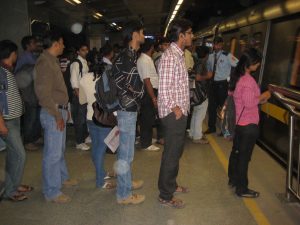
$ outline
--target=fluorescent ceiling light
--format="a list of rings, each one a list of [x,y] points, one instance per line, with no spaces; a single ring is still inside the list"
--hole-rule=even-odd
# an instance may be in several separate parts
[[[114,26],[116,26],[116,23],[114,22],[111,24]]]
[[[178,4],[177,2],[178,5],[182,4],[183,0],[178,0]]]
[[[172,14],[172,15],[176,15],[177,14],[177,10],[174,10]]]
[[[81,1],[79,0],[71,0],[77,4],[81,4]]]
[[[99,19],[101,18],[99,16],[95,14],[96,15],[93,15],[94,18]]]
[[[175,8],[176,12],[179,8],[180,6],[178,3]]]
[[[98,12],[94,14],[98,16],[100,17],[104,16]]]
[[[74,2],[73,2],[70,0],[64,0],[67,2],[72,5],[75,5]]]

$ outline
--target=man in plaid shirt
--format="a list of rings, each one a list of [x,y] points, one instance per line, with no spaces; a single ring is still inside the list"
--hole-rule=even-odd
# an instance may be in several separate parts
[[[168,32],[168,39],[172,42],[170,46],[163,54],[160,60],[158,70],[159,76],[158,105],[159,115],[161,119],[164,130],[165,138],[165,144],[162,156],[158,185],[160,193],[159,198],[159,203],[175,208],[183,208],[185,204],[179,199],[174,198],[173,195],[176,192],[187,193],[188,189],[177,184],[176,179],[179,169],[179,161],[184,149],[185,132],[187,120],[187,115],[190,107],[188,75],[185,65],[184,49],[192,44],[192,39],[193,35],[192,30],[192,26],[190,22],[186,20],[178,20],[173,21]]]

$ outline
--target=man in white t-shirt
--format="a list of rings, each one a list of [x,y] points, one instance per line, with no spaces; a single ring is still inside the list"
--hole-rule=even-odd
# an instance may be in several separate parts
[[[73,90],[73,95],[71,101],[71,106],[72,118],[74,122],[75,134],[76,144],[76,148],[85,151],[91,149],[86,143],[90,142],[88,135],[86,120],[87,110],[87,106],[79,104],[79,82],[83,75],[89,72],[89,68],[87,62],[86,57],[88,53],[88,46],[82,42],[77,48],[77,52],[78,56],[73,62],[70,67],[71,78],[70,79]]]
[[[146,91],[145,95],[142,101],[141,107],[140,126],[140,136],[141,146],[144,150],[153,151],[158,151],[159,147],[152,145],[152,138],[153,132],[152,127],[155,123],[158,118],[157,113],[157,98],[158,80],[159,78],[155,68],[154,63],[151,57],[153,53],[154,49],[154,43],[149,38],[141,47],[141,54],[137,62],[137,68],[140,76],[144,83]],[[162,143],[163,139],[162,140],[162,135],[161,126],[158,125],[157,136],[158,142]]]

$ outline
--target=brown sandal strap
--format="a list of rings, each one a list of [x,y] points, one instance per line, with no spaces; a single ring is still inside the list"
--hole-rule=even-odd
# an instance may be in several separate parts
[[[177,186],[176,191],[174,192],[179,193],[189,193],[189,191],[190,193],[189,188],[181,186]]]
[[[164,200],[160,198],[158,199],[160,203],[160,204],[168,206],[173,208],[180,209],[185,207],[185,205],[183,201],[179,199],[174,198],[171,200]]]
[[[18,192],[18,193],[15,194],[15,195],[8,197],[8,199],[14,202],[17,202],[26,200],[29,198],[27,196],[23,194]]]
[[[34,188],[28,185],[20,185],[17,190],[19,191],[17,192],[23,193],[30,192],[34,190]]]

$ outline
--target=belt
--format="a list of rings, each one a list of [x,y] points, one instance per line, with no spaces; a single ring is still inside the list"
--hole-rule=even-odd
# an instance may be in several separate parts
[[[57,105],[58,109],[68,110],[68,105]]]

